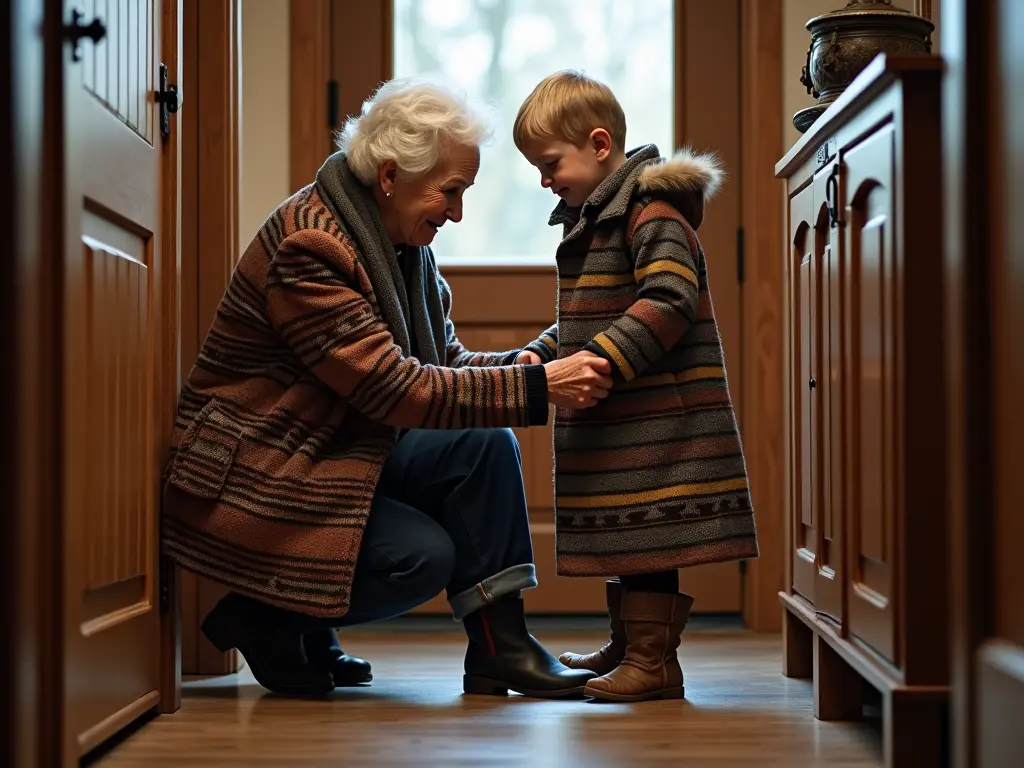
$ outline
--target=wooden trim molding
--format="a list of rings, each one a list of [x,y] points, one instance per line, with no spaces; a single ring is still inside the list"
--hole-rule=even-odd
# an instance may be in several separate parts
[[[161,370],[153,385],[161,389],[155,395],[163,406],[158,426],[161,445],[168,445],[173,428],[181,374],[180,339],[181,208],[181,150],[182,132],[180,120],[174,119],[170,137],[165,140],[162,162],[162,233],[161,252],[176,254],[168,275],[161,279],[162,303],[161,343],[173,362],[170,370]],[[181,646],[179,600],[180,582],[176,568],[161,560],[161,574],[166,581],[161,586],[168,594],[168,603],[161,616],[161,669],[159,713],[174,713],[181,706]],[[168,68],[171,82],[180,84],[182,72],[182,0],[163,0],[160,28],[162,34],[161,59]]]
[[[238,240],[241,91],[241,0],[218,3],[183,0],[184,23],[182,50],[184,106],[179,114],[182,146],[181,271],[181,359],[179,383],[192,367],[241,251]],[[183,674],[218,675],[237,672],[242,662],[237,652],[221,653],[208,642],[199,629],[201,620],[225,592],[223,587],[184,571],[178,581],[181,631],[181,666]]]
[[[780,632],[782,618],[777,595],[783,587],[785,548],[785,429],[783,383],[784,355],[782,314],[784,285],[782,243],[783,195],[773,169],[783,151],[782,112],[782,0],[742,0],[742,84],[741,135],[742,157],[742,219],[744,236],[743,331],[743,437],[758,530],[760,557],[749,562],[745,573],[743,618],[749,628],[758,631]]]
[[[346,116],[360,113],[363,103],[379,84],[391,78],[393,70],[393,1],[386,0],[370,3],[354,3],[349,0],[290,0],[290,181],[293,192],[309,184],[324,161],[334,150],[335,135]],[[329,87],[334,103],[333,115],[329,113]]]
[[[327,110],[327,90],[330,77],[331,33],[331,0],[290,0],[290,69],[289,102],[290,125],[289,130],[290,185],[292,193],[311,182],[317,170],[330,151],[331,134]]]

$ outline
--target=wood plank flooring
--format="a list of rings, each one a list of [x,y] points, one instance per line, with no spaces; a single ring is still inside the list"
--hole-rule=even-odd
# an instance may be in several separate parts
[[[616,768],[627,766],[859,766],[881,766],[881,737],[872,723],[827,723],[814,720],[811,684],[781,676],[781,638],[738,631],[687,630],[682,648],[688,700],[625,705],[464,696],[461,691],[461,661],[465,643],[455,624],[452,631],[356,631],[341,636],[346,649],[373,662],[375,681],[368,687],[337,690],[326,700],[310,701],[278,698],[256,685],[247,669],[235,676],[186,682],[180,712],[151,720],[93,764],[105,768],[180,766],[203,768],[218,766],[502,766]],[[602,632],[555,632],[534,628],[535,634],[551,651],[596,649],[604,639]]]

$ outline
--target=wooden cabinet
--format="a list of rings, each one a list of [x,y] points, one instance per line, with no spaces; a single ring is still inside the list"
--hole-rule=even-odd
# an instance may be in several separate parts
[[[938,224],[941,199],[941,152],[935,126],[940,114],[940,62],[930,57],[877,58],[775,168],[786,183],[788,206],[786,329],[790,354],[787,375],[789,426],[789,576],[784,594],[787,675],[814,677],[816,715],[823,720],[861,717],[864,680],[883,693],[886,764],[938,765],[941,757],[948,678],[946,543],[947,518],[942,479],[945,462],[945,426],[942,263]]]

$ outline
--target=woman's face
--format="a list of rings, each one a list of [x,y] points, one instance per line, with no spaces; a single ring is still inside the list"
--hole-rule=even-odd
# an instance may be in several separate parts
[[[447,221],[458,222],[463,218],[463,194],[474,183],[479,167],[479,148],[455,145],[447,150],[436,167],[425,175],[415,179],[405,179],[396,170],[394,163],[389,161],[381,165],[380,182],[384,197],[381,203],[382,218],[391,241],[397,245],[427,246],[432,242],[437,232]]]

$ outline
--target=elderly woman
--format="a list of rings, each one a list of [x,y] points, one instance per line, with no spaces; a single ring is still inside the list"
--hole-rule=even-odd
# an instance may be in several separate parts
[[[589,407],[611,387],[606,361],[586,353],[538,366],[523,352],[473,353],[461,346],[450,318],[452,298],[428,248],[439,228],[462,218],[463,195],[474,182],[487,129],[459,96],[437,85],[395,80],[384,85],[342,132],[339,151],[326,161],[313,183],[286,201],[270,216],[238,264],[180,399],[164,491],[164,550],[180,566],[226,584],[232,590],[204,620],[203,631],[218,649],[239,648],[260,684],[275,692],[316,695],[371,679],[369,663],[343,654],[333,628],[401,615],[445,590],[455,618],[462,619],[468,638],[463,685],[467,693],[564,697],[580,694],[592,671],[567,669],[527,632],[521,590],[537,586],[518,446],[509,428],[546,424],[550,405]]]

